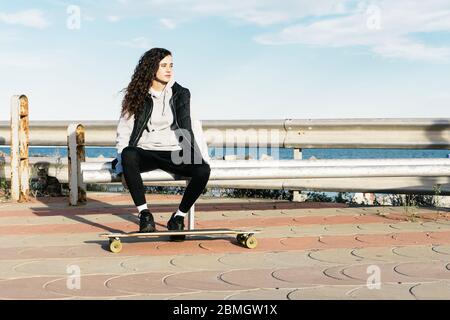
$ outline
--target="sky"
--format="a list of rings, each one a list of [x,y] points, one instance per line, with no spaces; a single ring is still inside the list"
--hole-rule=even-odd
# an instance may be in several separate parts
[[[9,120],[10,100],[14,94],[28,95],[31,120],[118,120],[123,95],[120,91],[128,85],[139,58],[149,49],[160,46],[173,52],[175,80],[191,91],[191,106],[200,120],[251,119],[403,118],[450,118],[450,0],[335,1],[325,0],[107,0],[88,1],[36,0],[0,0],[0,120]]]

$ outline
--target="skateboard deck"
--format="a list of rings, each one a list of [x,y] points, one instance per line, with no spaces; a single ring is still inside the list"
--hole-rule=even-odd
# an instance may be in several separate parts
[[[170,230],[164,231],[158,231],[147,233],[134,232],[126,233],[111,233],[101,234],[100,237],[109,238],[110,250],[114,253],[119,253],[122,249],[121,238],[130,238],[134,237],[141,238],[151,237],[170,236],[204,235],[223,234],[232,234],[236,235],[237,242],[250,249],[257,247],[257,242],[256,238],[253,234],[260,233],[260,230],[248,230],[226,229],[197,229],[195,230],[171,231]]]

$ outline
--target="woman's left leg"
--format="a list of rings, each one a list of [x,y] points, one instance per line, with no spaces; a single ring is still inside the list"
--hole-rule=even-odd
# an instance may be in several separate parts
[[[182,198],[182,200],[177,211],[172,214],[167,224],[167,228],[170,230],[184,230],[184,218],[186,214],[202,193],[209,179],[211,169],[208,163],[207,163],[202,159],[202,164],[187,164],[183,163],[179,164],[175,164],[171,159],[171,153],[169,152],[161,154],[160,168],[165,171],[177,174],[178,175],[191,178],[189,183],[186,188]],[[172,241],[183,241],[186,237],[183,235],[170,236]]]
[[[181,171],[185,172],[183,176],[191,177],[191,179],[185,190],[182,200],[179,206],[180,211],[184,212],[188,212],[189,210],[202,193],[208,182],[210,174],[210,166],[205,161],[201,164],[194,164],[186,167]]]
[[[191,207],[199,197],[202,193],[208,182],[211,170],[209,164],[202,159],[202,164],[187,164],[183,163],[179,164],[174,164],[170,156],[170,152],[164,154],[164,159],[163,163],[160,163],[160,168],[165,171],[177,174],[178,175],[191,178],[189,183],[186,188],[179,206],[179,210],[185,213],[188,212]]]

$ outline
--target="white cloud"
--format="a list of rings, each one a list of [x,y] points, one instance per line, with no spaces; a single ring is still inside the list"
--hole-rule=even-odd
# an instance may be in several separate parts
[[[48,68],[51,64],[52,58],[47,55],[30,54],[26,53],[16,52],[0,52],[0,67],[25,68]]]
[[[95,17],[89,15],[83,14],[82,16],[83,20],[88,21],[90,22],[95,21]]]
[[[171,19],[165,18],[163,18],[159,20],[159,21],[162,26],[167,29],[175,29],[177,25],[175,21]]]
[[[238,24],[243,23],[266,28],[271,27],[270,32],[257,35],[253,38],[260,44],[271,45],[301,44],[326,47],[339,47],[364,46],[376,55],[388,58],[397,58],[441,62],[450,62],[449,46],[436,47],[413,38],[415,33],[450,32],[450,0],[360,0],[302,0],[225,0],[221,1],[201,0],[116,0],[112,6],[109,0],[96,2],[98,10],[108,8],[111,17],[135,17],[149,16],[157,19],[162,27],[173,30],[181,21],[188,21],[204,17],[219,17]],[[110,18],[113,23],[117,18]]]
[[[333,47],[355,46],[360,45],[367,46],[375,53],[384,57],[393,58],[401,58],[439,62],[450,62],[450,47],[435,47],[413,40],[411,35],[420,32],[450,32],[450,3],[439,0],[423,1],[378,1],[376,5],[362,2],[355,8],[348,11],[344,16],[334,16],[307,24],[298,24],[289,26],[277,32],[263,34],[255,37],[256,41],[262,44],[280,45],[296,43],[316,46]],[[373,18],[378,19],[379,29],[370,27]],[[380,9],[377,11],[366,11],[370,6]]]
[[[234,15],[235,19],[239,19],[251,24],[255,24],[261,26],[266,26],[286,21],[290,18],[288,13],[284,12],[271,11],[267,11],[247,10],[249,11],[239,12]]]
[[[128,47],[143,49],[147,49],[151,47],[151,45],[152,45],[150,40],[144,37],[138,37],[128,41],[117,41],[113,43],[116,45]]]
[[[109,16],[108,15],[107,20],[114,23],[119,21],[122,19],[118,16],[111,15],[113,16]]]
[[[374,52],[379,54],[384,57],[395,58],[405,58],[411,60],[419,60],[444,63],[450,61],[450,47],[432,47],[426,46],[422,44],[409,41],[405,41],[401,39],[392,43],[387,43],[385,42],[382,44],[373,48]]]
[[[42,11],[35,9],[26,10],[14,13],[8,13],[0,12],[0,21],[8,24],[12,24],[21,25],[34,28],[43,29],[50,25],[49,21],[44,17],[44,13]]]

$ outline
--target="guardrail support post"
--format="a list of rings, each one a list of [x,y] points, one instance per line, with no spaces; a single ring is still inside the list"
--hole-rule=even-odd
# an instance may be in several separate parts
[[[67,131],[68,155],[69,201],[69,205],[75,206],[86,202],[86,184],[84,184],[82,180],[81,163],[85,161],[85,130],[83,124],[69,124]]]
[[[304,202],[306,200],[307,196],[308,195],[302,194],[302,192],[297,190],[293,190],[293,197],[292,201],[300,202]],[[293,149],[294,153],[294,159],[302,159],[302,149],[299,148],[295,148]]]
[[[195,203],[194,203],[189,210],[187,216],[188,214],[188,230],[194,230],[195,228]],[[186,187],[188,186],[191,180],[189,177],[186,181]]]
[[[14,95],[11,100],[11,120],[10,124],[11,130],[11,149],[10,153],[11,159],[11,194],[12,200],[20,202],[29,201],[29,174],[29,153],[28,149],[29,143],[29,128],[28,105],[28,98],[24,95]]]

